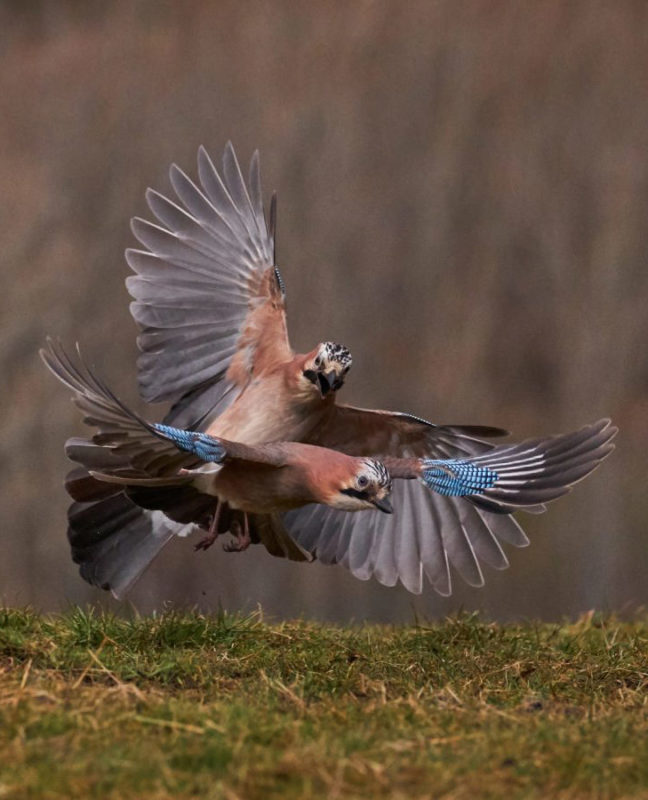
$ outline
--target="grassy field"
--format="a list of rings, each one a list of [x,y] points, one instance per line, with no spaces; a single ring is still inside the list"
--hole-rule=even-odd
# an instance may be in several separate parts
[[[78,611],[49,618],[21,610],[0,610],[0,798],[226,798],[442,798],[509,797],[567,798],[648,797],[648,623],[642,619],[629,623],[593,615],[572,624],[495,625],[467,615],[428,626],[339,628],[302,622],[268,625],[258,616],[246,618],[179,613],[129,620]]]

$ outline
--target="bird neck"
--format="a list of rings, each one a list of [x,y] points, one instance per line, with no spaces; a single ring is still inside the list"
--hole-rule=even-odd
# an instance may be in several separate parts
[[[359,460],[339,452],[311,445],[298,445],[299,449],[294,451],[298,462],[313,498],[314,502],[330,504],[333,497],[338,496],[340,487],[348,483],[357,470]]]
[[[335,402],[334,394],[330,393],[326,398],[322,398],[320,392],[316,386],[304,377],[305,365],[314,356],[315,350],[308,353],[295,355],[293,359],[286,363],[283,369],[283,374],[286,388],[289,393],[299,404],[307,407],[310,414],[318,407],[327,406]]]

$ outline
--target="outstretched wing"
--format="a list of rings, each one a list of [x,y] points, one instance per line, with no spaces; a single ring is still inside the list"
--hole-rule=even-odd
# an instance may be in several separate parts
[[[360,579],[373,577],[389,587],[400,580],[410,592],[422,592],[424,574],[439,594],[450,595],[452,586],[449,565],[453,565],[468,584],[479,587],[484,584],[481,562],[500,570],[509,566],[500,541],[519,547],[528,545],[528,539],[515,519],[507,514],[517,509],[515,501],[504,502],[507,489],[500,486],[483,497],[467,499],[463,497],[437,494],[417,480],[395,480],[393,492],[394,515],[370,511],[350,514],[325,507],[310,506],[283,514],[283,523],[299,545],[325,563],[341,563]],[[396,459],[404,459],[406,463],[423,458],[431,460],[487,457],[494,445],[479,439],[485,435],[503,435],[503,430],[469,426],[435,426],[412,416],[342,407],[319,434],[316,443],[342,450],[354,455],[362,453],[382,457],[397,477]],[[606,420],[587,430],[586,439],[599,436],[606,441],[615,433]],[[527,493],[525,511],[535,513],[543,511],[542,501],[550,498],[540,493]],[[524,444],[497,448],[515,458]]]
[[[85,423],[98,429],[91,440],[73,438],[66,443],[66,452],[71,459],[80,463],[101,480],[126,485],[172,486],[190,483],[194,478],[191,471],[209,464],[221,465],[225,462],[237,461],[281,467],[284,463],[281,449],[249,446],[214,437],[200,431],[190,431],[162,424],[148,422],[130,409],[81,361],[78,365],[68,356],[61,345],[48,340],[49,349],[41,351],[41,357],[52,373],[74,393],[74,402],[83,414]]]
[[[471,586],[481,586],[484,582],[480,561],[498,569],[507,568],[508,561],[498,540],[521,548],[529,544],[527,538],[515,519],[486,512],[459,498],[439,498],[418,483],[403,480],[394,482],[392,494],[393,514],[387,515],[377,511],[346,512],[323,506],[311,505],[282,515],[283,525],[299,545],[325,564],[342,564],[361,580],[375,579],[387,586],[393,586],[399,581],[412,593],[421,594],[424,575],[438,593],[448,597],[452,590],[450,562]]]
[[[275,233],[276,201],[273,195],[268,225],[263,210],[258,151],[252,157],[247,186],[232,146],[229,142],[224,150],[222,176],[203,147],[198,150],[198,186],[176,164],[170,167],[170,180],[177,197],[175,202],[150,189],[146,193],[147,202],[159,225],[137,218],[132,221],[132,230],[145,249],[128,249],[125,256],[135,275],[127,279],[127,288],[134,299],[130,311],[141,329],[137,342],[141,352],[138,362],[140,394],[147,402],[170,401],[175,404],[173,422],[185,428],[226,409],[253,375],[292,355],[286,328],[283,282],[275,263]]]
[[[410,478],[418,476],[428,488],[442,495],[464,497],[486,510],[504,514],[551,501],[569,492],[573,485],[591,473],[614,449],[613,439],[618,431],[609,419],[603,419],[572,433],[528,440],[518,444],[502,445],[476,457],[457,459],[419,459],[414,470],[412,460],[387,460],[395,475]]]
[[[484,441],[479,437],[500,437],[508,435],[507,431],[499,428],[471,425],[439,426],[419,417],[405,413],[365,409],[344,405],[330,405],[325,421],[308,437],[308,442],[356,456],[377,456],[446,458],[453,457],[470,456],[489,450],[493,445]]]
[[[84,422],[98,430],[90,440],[75,437],[66,442],[66,453],[70,459],[84,465],[91,472],[119,475],[146,476],[159,479],[176,475],[180,469],[193,468],[201,462],[196,455],[180,451],[173,441],[156,433],[154,427],[124,406],[107,387],[82,362],[78,364],[71,359],[60,344],[48,339],[48,348],[40,351],[43,361],[53,374],[73,392],[75,405],[81,410]]]

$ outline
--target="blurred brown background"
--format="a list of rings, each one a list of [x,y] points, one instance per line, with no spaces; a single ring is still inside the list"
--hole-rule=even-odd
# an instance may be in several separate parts
[[[543,516],[524,520],[533,547],[510,552],[511,568],[501,573],[486,569],[486,589],[469,589],[456,580],[454,597],[444,601],[429,589],[420,597],[352,579],[342,568],[283,564],[256,548],[242,555],[194,554],[190,541],[174,541],[130,596],[135,607],[146,612],[168,600],[210,609],[263,607],[272,616],[405,620],[473,607],[502,619],[526,615],[553,618],[592,607],[625,610],[648,601],[646,442],[648,431],[648,3],[582,0],[389,2],[65,2],[6,0],[0,6],[0,216],[2,277],[2,438],[0,600],[50,610],[85,601],[121,606],[82,582],[69,558],[66,538],[63,440],[82,429],[67,392],[46,373],[36,354],[47,333],[82,342],[86,353],[123,398],[135,402],[135,329],[128,312],[123,249],[133,242],[127,222],[135,214],[146,215],[144,188],[169,189],[165,171],[173,160],[193,174],[197,146],[203,143],[217,158],[229,138],[244,161],[260,147],[265,192],[279,191],[279,262],[287,284],[292,344],[306,350],[322,339],[340,340],[352,349],[355,365],[341,399],[359,404],[408,410],[440,422],[477,422],[506,426],[518,436],[559,432],[610,414],[621,427],[617,452],[598,472]]]

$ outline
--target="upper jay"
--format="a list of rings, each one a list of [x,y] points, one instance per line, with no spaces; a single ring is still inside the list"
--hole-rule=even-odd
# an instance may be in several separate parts
[[[355,408],[335,403],[351,365],[351,355],[344,346],[325,341],[306,354],[295,354],[288,341],[285,307],[285,289],[275,258],[276,198],[273,194],[267,222],[262,201],[258,153],[253,154],[247,185],[231,144],[226,146],[220,175],[203,147],[198,152],[199,186],[174,164],[169,175],[178,200],[172,201],[149,188],[145,197],[160,225],[134,218],[131,229],[145,249],[128,249],[125,256],[134,273],[126,282],[134,301],[130,308],[140,330],[139,386],[144,400],[171,402],[164,424],[196,430],[250,445],[286,440],[314,444],[355,456],[390,458],[464,458],[487,454],[494,446],[480,438],[505,435],[503,429],[480,426],[439,426],[409,414]],[[351,516],[328,507],[298,509],[263,521],[243,521],[226,503],[213,505],[200,523],[218,533],[250,523],[271,554],[297,559],[315,556],[326,563],[343,562],[361,579],[373,576],[388,586],[400,580],[411,592],[421,592],[425,574],[439,593],[451,593],[449,561],[471,585],[483,585],[480,560],[500,569],[509,563],[497,539],[522,547],[529,542],[510,512],[448,496],[429,493],[418,481],[398,481],[393,492],[396,514],[390,517],[371,512]],[[69,534],[73,553],[89,582],[123,592],[182,525],[161,514],[142,511],[120,487],[97,483],[80,468],[72,476],[84,478],[84,501],[92,511],[70,507]],[[545,510],[540,497],[523,510],[535,513]],[[95,546],[82,546],[92,526]]]

